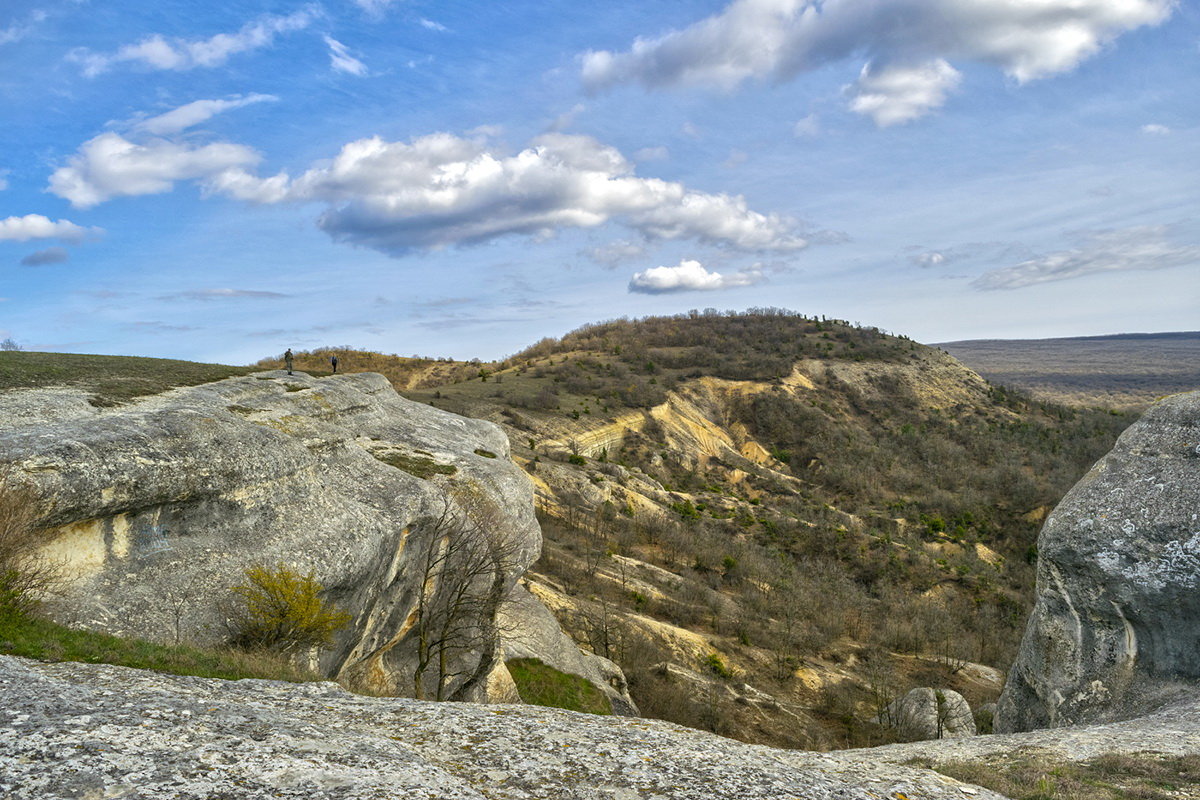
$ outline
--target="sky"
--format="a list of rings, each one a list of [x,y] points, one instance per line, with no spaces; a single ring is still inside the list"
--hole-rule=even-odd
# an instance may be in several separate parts
[[[590,322],[707,309],[783,308],[871,325],[925,342],[1200,330],[1200,6],[1168,0],[612,0],[604,3],[333,0],[310,2],[135,0],[8,0],[0,5],[0,335],[29,350],[140,355],[246,364],[291,349],[343,345],[404,355],[496,359]]]

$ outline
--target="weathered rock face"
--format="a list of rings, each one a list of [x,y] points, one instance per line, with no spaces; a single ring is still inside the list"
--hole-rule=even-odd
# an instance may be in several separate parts
[[[833,759],[828,756],[753,746],[654,720],[596,716],[529,706],[488,706],[355,696],[330,683],[294,684],[254,680],[232,682],[172,676],[106,665],[44,664],[0,655],[0,795],[13,800],[53,800],[90,797],[140,797],[168,800],[236,798],[463,800],[770,800],[794,797],[828,800],[895,798],[1003,800],[998,794],[970,787],[936,773],[899,765]]]
[[[972,712],[968,703],[959,692],[947,689],[936,690],[928,687],[913,688],[903,697],[888,705],[885,713],[881,717],[882,722],[898,730],[907,738],[914,740],[944,739],[976,736],[976,729]]]
[[[353,687],[391,694],[411,694],[414,663],[413,627],[425,556],[445,535],[428,522],[448,507],[462,512],[511,545],[495,576],[501,597],[538,555],[541,542],[528,479],[508,458],[508,439],[491,423],[467,419],[400,398],[381,375],[361,374],[321,378],[272,372],[175,390],[116,409],[94,409],[69,390],[8,395],[0,411],[12,411],[0,428],[0,462],[35,485],[48,502],[49,555],[62,561],[69,577],[64,596],[50,608],[63,621],[126,636],[212,641],[224,636],[220,603],[252,564],[283,565],[318,578],[333,601],[353,615],[353,621],[320,658],[320,671]],[[494,609],[469,623],[477,640],[456,655],[448,696],[480,699],[489,683],[503,691],[499,645],[492,620]]]
[[[1142,710],[1146,701],[1171,681],[1200,681],[1200,391],[1161,400],[1122,435],[1112,450],[1072,489],[1046,521],[1038,541],[1037,599],[1018,655],[998,705],[996,730],[1008,732],[1128,716]]]

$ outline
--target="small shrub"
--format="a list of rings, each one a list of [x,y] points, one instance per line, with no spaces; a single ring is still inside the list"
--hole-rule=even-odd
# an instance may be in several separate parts
[[[723,679],[731,679],[734,675],[732,669],[728,667],[718,654],[714,652],[709,654],[705,660],[705,664],[714,674]]]
[[[330,645],[334,633],[350,621],[351,615],[329,605],[319,596],[322,588],[311,574],[301,575],[286,567],[252,566],[244,572],[248,583],[230,588],[236,599],[227,610],[228,616],[227,624],[232,646],[248,650],[268,650],[289,653],[310,647],[322,647]]]
[[[0,614],[23,615],[34,609],[42,596],[50,588],[56,577],[55,567],[37,554],[42,534],[36,527],[40,506],[33,490],[14,482],[8,474],[0,472]]]
[[[572,454],[568,459],[568,462],[575,465],[586,465],[586,459],[582,456],[576,454]]]

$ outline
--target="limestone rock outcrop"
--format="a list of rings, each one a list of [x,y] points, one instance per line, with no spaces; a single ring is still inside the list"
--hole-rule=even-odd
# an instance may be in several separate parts
[[[976,728],[971,708],[963,696],[954,690],[922,687],[912,689],[908,693],[889,704],[881,717],[881,722],[898,730],[906,739],[915,740],[946,739],[976,736]]]
[[[94,408],[73,389],[9,393],[0,407],[0,461],[15,479],[31,483],[46,501],[47,554],[61,563],[69,580],[51,610],[63,622],[125,636],[207,642],[223,637],[221,604],[250,565],[282,566],[317,577],[330,599],[354,617],[314,667],[351,687],[387,694],[411,694],[415,659],[412,633],[418,594],[429,586],[422,559],[447,533],[431,522],[449,508],[505,541],[507,548],[495,571],[502,595],[539,555],[541,542],[528,478],[508,457],[508,440],[497,426],[404,400],[380,374],[355,374],[320,378],[274,371],[171,391],[116,408]],[[470,630],[471,646],[455,650],[447,696],[479,700],[489,693],[509,697],[492,607],[456,630]]]
[[[1163,399],[1120,436],[1116,444],[1067,495],[1048,518],[1039,536],[1036,604],[997,708],[996,731],[1007,732],[1132,716],[1177,682],[1194,685],[1200,678],[1200,391]]]
[[[291,684],[259,680],[227,681],[173,676],[113,666],[70,663],[46,664],[0,655],[0,796],[17,800],[62,800],[90,797],[142,797],[169,800],[300,798],[307,800],[635,800],[778,800],[797,796],[814,800],[858,800],[905,797],[927,800],[1004,800],[998,795],[929,771],[895,764],[837,760],[821,753],[803,753],[750,745],[655,720],[591,715],[537,707],[441,703],[351,695],[332,683]]]

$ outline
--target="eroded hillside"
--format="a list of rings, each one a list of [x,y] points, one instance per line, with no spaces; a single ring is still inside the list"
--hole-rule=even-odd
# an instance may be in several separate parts
[[[902,734],[874,720],[890,701],[914,686],[954,687],[978,707],[993,701],[1017,644],[1032,592],[1035,536],[1043,515],[1109,446],[1131,417],[1033,403],[991,385],[942,352],[868,328],[768,311],[733,315],[705,314],[588,326],[560,340],[544,341],[504,362],[437,367],[455,381],[406,391],[409,397],[504,425],[514,457],[535,481],[545,537],[544,553],[527,582],[581,643],[621,664],[642,712],[756,742],[823,748],[890,741]]]

